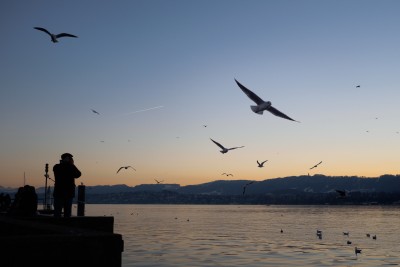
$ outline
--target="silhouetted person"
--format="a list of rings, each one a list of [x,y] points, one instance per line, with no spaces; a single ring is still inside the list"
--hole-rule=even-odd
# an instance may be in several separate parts
[[[73,199],[75,196],[75,179],[81,177],[81,172],[74,164],[73,156],[69,153],[63,153],[61,157],[60,163],[54,165],[53,169],[55,180],[53,195],[54,197],[54,217],[61,217],[62,209],[64,212],[64,217],[71,217],[72,205]]]

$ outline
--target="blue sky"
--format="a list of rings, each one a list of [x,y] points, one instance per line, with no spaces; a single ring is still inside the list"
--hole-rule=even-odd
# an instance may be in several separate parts
[[[234,174],[229,179],[261,180],[286,176],[310,174],[375,176],[399,173],[400,125],[399,118],[400,46],[400,1],[105,1],[73,1],[1,1],[0,6],[1,57],[0,102],[0,185],[14,187],[23,185],[25,173],[26,183],[36,186],[44,185],[44,167],[47,162],[52,167],[64,152],[73,153],[77,165],[83,174],[79,181],[87,185],[126,184],[130,186],[162,180],[166,183],[195,184],[228,178],[220,174],[227,172]],[[236,86],[235,78],[265,100],[300,123],[289,121],[266,113],[259,115],[252,112],[249,106],[255,104]],[[54,45],[48,36],[32,27],[43,27],[54,33],[66,32],[79,36],[75,38],[64,37]],[[246,146],[222,155],[210,137],[228,147]],[[117,174],[118,167],[132,165],[136,170],[125,170]],[[256,160],[268,160],[264,168],[257,168]],[[320,161],[324,162],[315,169],[308,169]]]

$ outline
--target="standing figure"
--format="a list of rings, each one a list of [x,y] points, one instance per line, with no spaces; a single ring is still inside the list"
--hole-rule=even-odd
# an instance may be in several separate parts
[[[55,180],[53,195],[54,197],[54,217],[61,217],[62,209],[64,212],[64,217],[71,217],[72,205],[73,199],[75,196],[75,179],[81,177],[81,172],[74,164],[73,156],[69,153],[63,153],[61,157],[60,163],[54,165],[53,169]]]

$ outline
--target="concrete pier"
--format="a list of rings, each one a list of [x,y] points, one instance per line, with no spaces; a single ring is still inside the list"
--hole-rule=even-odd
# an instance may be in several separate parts
[[[2,267],[25,267],[30,266],[55,267],[88,267],[92,266],[101,267],[121,267],[121,262],[124,246],[122,235],[114,233],[114,217],[85,217],[55,218],[51,216],[16,217],[5,214],[0,214],[0,262]]]

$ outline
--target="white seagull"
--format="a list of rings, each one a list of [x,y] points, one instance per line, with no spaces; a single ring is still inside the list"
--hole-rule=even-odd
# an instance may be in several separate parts
[[[67,33],[54,34],[49,32],[49,31],[43,28],[39,27],[34,27],[34,29],[36,29],[46,33],[51,37],[51,41],[54,43],[56,43],[58,42],[58,38],[65,37],[71,37],[78,38],[77,36]]]
[[[235,80],[237,84],[246,95],[258,105],[254,106],[251,106],[252,111],[258,114],[263,114],[263,111],[266,110],[270,112],[274,115],[282,118],[297,122],[299,122],[289,117],[285,114],[273,107],[270,101],[265,101],[258,96],[240,83],[235,79]]]
[[[212,142],[213,142],[223,150],[219,151],[224,154],[225,153],[226,153],[230,150],[236,149],[239,148],[243,148],[244,146],[237,147],[227,148],[226,148],[219,143],[210,138]]]
[[[264,167],[264,163],[268,161],[269,160],[266,160],[260,163],[257,159],[258,167],[260,168]]]

